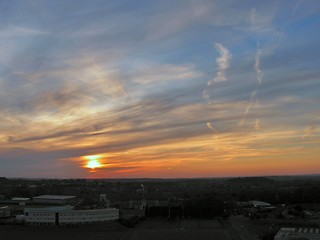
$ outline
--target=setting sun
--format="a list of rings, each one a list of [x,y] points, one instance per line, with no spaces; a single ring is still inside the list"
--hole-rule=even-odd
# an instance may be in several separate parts
[[[91,156],[86,156],[85,159],[87,159],[88,162],[87,163],[86,167],[92,169],[101,168],[103,166],[100,162],[99,159],[102,157],[99,155],[95,155]]]

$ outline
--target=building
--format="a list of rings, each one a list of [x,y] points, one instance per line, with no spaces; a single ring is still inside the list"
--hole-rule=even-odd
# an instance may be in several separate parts
[[[297,240],[301,239],[306,240],[320,240],[320,233],[319,228],[281,228],[277,234],[275,235],[274,240]]]
[[[108,221],[117,220],[119,219],[119,209],[111,208],[100,209],[84,210],[75,210],[70,206],[57,206],[59,207],[36,208],[26,208],[24,211],[24,218],[25,222],[29,224],[44,225],[56,225],[75,224],[88,223]]]
[[[72,211],[68,211],[59,213],[59,223],[62,224],[68,224],[87,223],[118,220],[119,218],[119,210],[114,208],[107,208],[105,209],[81,210]]]
[[[56,204],[61,205],[74,204],[76,200],[76,197],[74,196],[53,195],[41,195],[43,196],[38,196],[33,198],[33,202],[35,203],[46,204]]]

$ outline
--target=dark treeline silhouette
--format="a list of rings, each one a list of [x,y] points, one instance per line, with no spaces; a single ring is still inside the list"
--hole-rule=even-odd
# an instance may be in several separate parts
[[[263,177],[255,177],[220,179],[174,179],[166,180],[162,179],[156,180],[141,179],[140,181],[136,179],[132,182],[128,180],[102,179],[93,180],[77,179],[8,179],[0,176],[0,195],[4,195],[7,200],[13,197],[33,197],[39,195],[51,194],[60,195],[74,195],[89,205],[98,201],[100,194],[104,193],[111,202],[135,200],[158,200],[181,199],[184,204],[178,207],[183,207],[183,211],[182,215],[185,217],[207,217],[221,215],[223,210],[233,207],[235,202],[243,201],[258,200],[268,202],[272,204],[287,204],[320,203],[320,176],[307,177],[275,177],[271,178]],[[150,208],[150,215],[160,215],[167,216],[166,209],[154,209]],[[174,204],[169,207],[172,215],[180,215],[179,210],[174,209]],[[144,190],[141,189],[141,183],[144,187]]]
[[[220,199],[216,197],[216,194],[206,194],[206,195],[194,197],[193,199],[186,200],[178,206],[172,206],[160,207],[156,207],[154,206],[146,208],[146,217],[166,217],[170,219],[193,218],[197,218],[206,219],[225,215],[225,209],[224,202]]]

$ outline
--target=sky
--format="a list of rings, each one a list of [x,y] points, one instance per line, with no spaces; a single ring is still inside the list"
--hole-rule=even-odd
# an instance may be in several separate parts
[[[166,0],[162,1],[148,0],[135,1],[33,0],[5,0],[0,3],[0,176],[9,177],[52,178],[180,178],[311,174],[320,174],[320,0],[272,0],[268,1],[242,0]]]

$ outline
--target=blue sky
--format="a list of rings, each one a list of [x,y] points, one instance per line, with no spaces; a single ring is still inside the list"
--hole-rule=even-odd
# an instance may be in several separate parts
[[[0,6],[0,79],[0,175],[11,177],[187,177],[206,177],[319,173],[320,70],[319,65],[320,33],[318,29],[320,22],[320,2],[315,0],[279,1],[205,1],[31,1],[1,1]],[[97,156],[101,164],[100,169],[87,169],[87,156]]]

